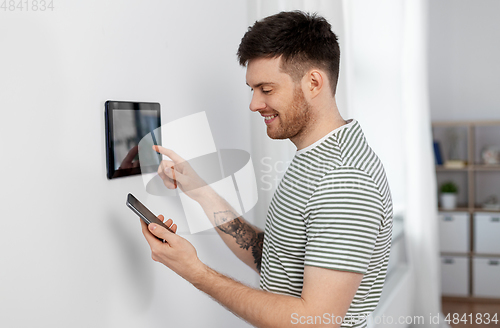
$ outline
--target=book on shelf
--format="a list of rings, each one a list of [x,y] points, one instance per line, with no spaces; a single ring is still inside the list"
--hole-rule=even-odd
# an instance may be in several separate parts
[[[445,161],[443,166],[446,168],[451,169],[458,169],[465,168],[466,166],[466,162],[462,160],[449,160]]]
[[[441,151],[440,143],[436,141],[433,142],[435,160],[435,164],[438,165],[443,165],[443,163]]]

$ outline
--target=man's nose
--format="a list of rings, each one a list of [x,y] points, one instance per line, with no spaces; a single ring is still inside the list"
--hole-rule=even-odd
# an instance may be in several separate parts
[[[259,97],[254,91],[254,95],[253,93],[252,98],[249,106],[250,110],[254,112],[264,109],[266,106],[265,102],[263,101],[262,97]]]

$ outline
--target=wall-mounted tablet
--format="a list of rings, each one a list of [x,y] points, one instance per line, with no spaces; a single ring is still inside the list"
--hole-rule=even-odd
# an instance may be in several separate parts
[[[146,165],[140,163],[138,155],[139,151],[139,143],[146,135],[151,134],[151,138],[154,144],[160,145],[161,141],[160,128],[161,124],[160,103],[116,101],[108,100],[105,104],[106,148],[107,175],[108,179],[133,175],[144,173],[145,170],[149,172],[156,171],[159,162]]]

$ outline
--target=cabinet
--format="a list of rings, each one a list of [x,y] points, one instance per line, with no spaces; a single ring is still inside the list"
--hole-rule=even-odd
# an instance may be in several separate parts
[[[485,297],[500,298],[500,285],[498,282],[500,275],[500,257],[492,258],[475,257],[473,263],[473,286],[472,295],[475,297]]]
[[[461,256],[441,256],[441,270],[442,276],[441,282],[442,294],[450,296],[458,296],[467,297],[469,294],[469,258]]]
[[[500,213],[475,213],[473,218],[474,222],[473,226],[474,228],[474,244],[473,251],[482,254],[500,254]]]
[[[450,181],[458,186],[457,207],[452,210],[439,209],[439,227],[443,296],[476,299],[500,299],[500,261],[500,209],[491,204],[485,208],[484,203],[495,198],[500,200],[500,165],[485,154],[485,150],[500,148],[500,121],[490,121],[488,122],[433,122],[432,129],[434,142],[438,143],[443,164],[436,163],[436,177],[438,188],[443,184]]]
[[[469,241],[469,214],[461,212],[441,212],[438,217],[439,221],[440,239],[440,248],[441,252],[454,253],[466,253],[470,250]]]

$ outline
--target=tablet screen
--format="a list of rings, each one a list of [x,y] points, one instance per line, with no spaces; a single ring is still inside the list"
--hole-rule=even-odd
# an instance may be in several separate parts
[[[160,127],[160,105],[156,103],[106,101],[106,108],[107,165],[108,170],[107,174],[109,179],[137,174],[141,174],[141,165],[138,154],[138,145],[142,138],[149,134],[151,134],[154,143],[159,145],[161,138],[157,134],[160,129],[155,133],[150,133]]]

